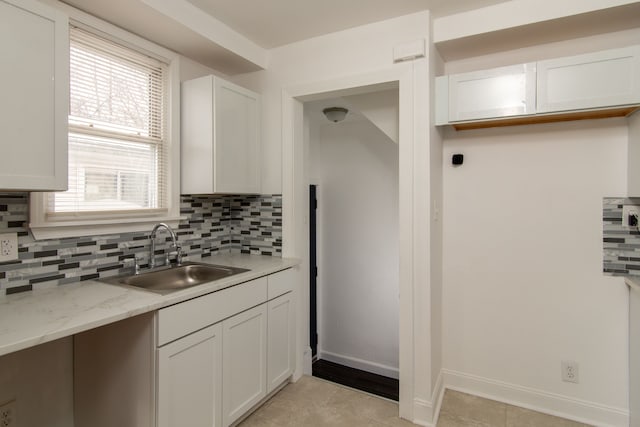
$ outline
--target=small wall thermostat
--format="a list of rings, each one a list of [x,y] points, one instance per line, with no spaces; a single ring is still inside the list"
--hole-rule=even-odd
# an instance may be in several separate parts
[[[458,166],[463,164],[464,159],[464,155],[462,154],[453,154],[452,159],[452,163],[454,166]]]

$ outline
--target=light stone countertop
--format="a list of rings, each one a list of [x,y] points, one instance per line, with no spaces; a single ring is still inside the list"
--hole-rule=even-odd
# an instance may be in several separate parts
[[[19,293],[0,298],[0,356],[61,338],[141,314],[152,311],[213,292],[297,265],[299,260],[258,255],[230,254],[219,254],[196,261],[198,262],[244,268],[251,270],[227,278],[164,295],[147,291],[102,283],[94,280],[62,285],[52,288]]]

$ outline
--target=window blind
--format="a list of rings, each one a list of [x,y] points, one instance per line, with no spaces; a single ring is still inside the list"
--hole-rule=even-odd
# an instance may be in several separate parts
[[[168,166],[166,133],[167,101],[167,64],[144,54],[95,35],[83,29],[71,26],[70,32],[69,191],[49,195],[46,215],[60,218],[96,215],[112,212],[144,214],[167,209],[167,170]]]

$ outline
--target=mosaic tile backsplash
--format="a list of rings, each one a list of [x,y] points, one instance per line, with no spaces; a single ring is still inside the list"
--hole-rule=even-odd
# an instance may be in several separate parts
[[[623,227],[622,209],[624,205],[640,205],[640,198],[603,198],[603,270],[605,274],[612,275],[627,275],[640,276],[640,230],[636,228]]]
[[[0,295],[8,294],[121,274],[132,270],[134,257],[138,258],[142,268],[148,264],[149,238],[150,231],[143,232],[35,241],[25,225],[28,221],[28,193],[0,193],[0,232],[18,232],[19,260],[0,263]],[[176,233],[185,255],[185,260],[197,260],[215,253],[225,252],[282,256],[282,200],[280,195],[240,196],[209,196],[182,195],[180,211],[185,220],[181,221]],[[160,265],[164,262],[165,254],[171,247],[167,232],[161,231],[156,243],[156,256]]]

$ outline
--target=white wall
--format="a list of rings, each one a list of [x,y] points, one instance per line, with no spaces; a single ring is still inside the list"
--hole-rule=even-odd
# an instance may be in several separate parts
[[[431,345],[430,319],[431,315],[430,280],[431,198],[429,180],[430,151],[429,146],[429,102],[428,67],[427,58],[400,63],[393,63],[393,48],[399,45],[421,39],[430,40],[430,13],[426,11],[298,42],[272,50],[269,69],[262,72],[233,77],[235,82],[262,94],[263,118],[263,192],[283,192],[283,254],[300,258],[300,283],[298,345],[308,349],[308,290],[303,272],[308,271],[308,245],[305,241],[306,219],[306,195],[303,187],[307,182],[300,148],[293,144],[302,141],[302,106],[290,97],[323,93],[389,81],[400,81],[399,175],[400,245],[400,337],[400,414],[405,418],[427,424],[432,421],[434,413],[431,362],[432,355],[441,351]],[[303,364],[302,352],[299,347],[296,376],[300,375]]]
[[[602,274],[602,197],[626,194],[627,127],[625,118],[576,122],[447,133],[444,146],[444,293],[443,297],[444,333],[444,363],[447,384],[479,394],[604,425],[624,425],[628,391],[627,292],[620,278],[607,277]],[[565,359],[579,362],[580,384],[561,382],[560,363]],[[450,166],[453,153],[464,153],[464,164],[459,167]]]
[[[310,142],[310,153],[312,174],[311,183],[318,184],[317,241],[319,271],[318,292],[319,358],[391,377],[398,378],[399,289],[398,281],[398,146],[369,121],[330,123],[323,117],[318,119],[327,123],[319,125],[319,136]]]
[[[15,417],[19,427],[40,427],[44,426],[59,427],[66,427],[73,426],[73,385],[72,338],[65,338],[0,357],[0,404],[12,400],[16,400],[16,410]]]
[[[392,90],[379,91],[344,97],[345,100],[367,118],[393,141],[398,144],[399,134],[399,114],[398,89],[390,89]]]
[[[234,82],[261,93],[263,110],[262,125],[263,129],[262,142],[263,150],[262,193],[269,194],[282,192],[282,89],[297,84],[327,81],[335,78],[372,72],[393,67],[392,55],[393,49],[396,45],[429,36],[429,12],[422,12],[334,33],[275,48],[270,51],[271,56],[268,70],[230,77]]]
[[[180,57],[180,81],[182,82],[193,79],[212,74],[224,79],[228,79],[228,77],[221,73],[217,71],[190,59],[185,57]]]

